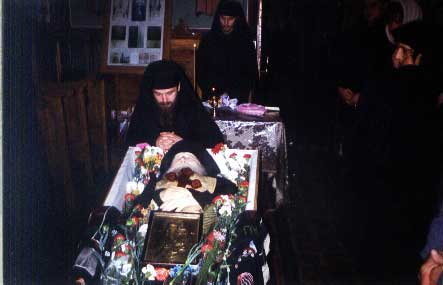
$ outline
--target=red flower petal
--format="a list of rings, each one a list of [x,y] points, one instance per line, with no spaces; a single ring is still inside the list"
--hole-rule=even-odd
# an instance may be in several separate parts
[[[124,200],[128,202],[135,200],[136,196],[135,195],[131,193],[127,193],[126,195],[125,193]]]
[[[238,155],[236,153],[232,153],[229,157],[232,158],[236,157]]]
[[[210,243],[208,244],[213,244],[215,237],[214,238],[214,233],[212,230],[210,234],[208,234],[207,239],[207,241]]]
[[[212,150],[213,154],[217,154],[218,153],[223,149],[224,145],[222,142],[220,143],[219,143],[212,148]]]
[[[199,179],[195,179],[191,181],[191,187],[194,189],[200,188],[202,185]]]
[[[164,281],[168,278],[169,274],[169,270],[168,270],[165,268],[155,268],[156,274],[157,274],[156,276],[156,280],[160,281]]]
[[[251,154],[244,154],[244,156],[243,157],[247,159],[251,158]]]
[[[127,254],[122,251],[117,251],[115,254],[115,256],[116,258],[126,256]]]
[[[217,197],[213,198],[212,203],[215,204],[219,201],[222,203],[223,203],[223,198],[219,195],[220,196],[215,196]]]
[[[125,236],[124,235],[119,233],[120,234],[117,234],[114,238],[114,242],[119,241],[123,241],[125,240]]]
[[[213,248],[213,246],[209,244],[204,244],[201,249],[201,252],[204,253],[205,253],[212,250]]]

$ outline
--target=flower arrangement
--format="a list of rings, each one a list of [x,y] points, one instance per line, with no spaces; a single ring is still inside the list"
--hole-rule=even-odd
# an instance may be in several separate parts
[[[157,175],[159,171],[162,158],[163,158],[164,154],[162,149],[145,143],[135,145],[137,146],[133,149],[136,157],[135,160],[135,167],[132,181],[127,182],[126,189],[126,193],[124,197],[124,212],[127,213],[133,208],[136,197],[142,193],[145,187],[149,182],[150,177],[150,173]]]
[[[222,170],[222,175],[233,182],[238,186],[244,181],[247,181],[247,176],[249,175],[251,154],[238,155],[236,152],[232,152],[224,143],[219,143],[211,150],[214,156],[217,161],[221,161],[225,168],[223,172]]]
[[[116,284],[111,282],[140,285],[149,284],[158,284],[166,282],[170,284],[189,284],[188,280],[195,280],[196,285],[219,284],[227,280],[228,284],[231,267],[228,263],[228,259],[233,250],[232,245],[237,236],[236,229],[240,215],[246,207],[249,182],[249,165],[251,156],[247,154],[241,156],[229,150],[226,145],[221,144],[217,145],[212,149],[212,153],[222,160],[229,171],[226,177],[237,185],[239,191],[234,195],[222,195],[215,197],[207,207],[217,218],[207,234],[196,244],[189,251],[185,264],[175,266],[170,268],[156,267],[151,264],[143,266],[140,262],[147,230],[148,216],[151,209],[146,209],[139,205],[133,205],[136,197],[143,192],[144,187],[149,181],[149,174],[158,172],[163,155],[162,151],[145,144],[140,144],[134,149],[136,156],[135,162],[136,166],[133,180],[128,182],[125,197],[125,203],[126,221],[118,226],[109,233],[112,238],[111,252],[105,253],[109,258],[107,265],[101,276],[102,284]],[[197,182],[189,179],[191,173],[183,173],[183,176],[189,178],[184,182],[193,186],[198,186]],[[170,181],[179,179],[171,175],[166,178]],[[194,261],[198,261],[196,266]]]
[[[228,149],[226,145],[222,144],[218,144],[211,150],[214,155],[222,156],[229,171],[229,176],[235,173],[236,177],[232,176],[228,179],[236,183],[239,190],[235,195],[219,195],[214,198],[210,207],[217,217],[215,224],[209,234],[196,245],[189,252],[187,260],[175,277],[170,281],[169,285],[178,284],[180,280],[184,276],[187,269],[196,258],[201,257],[199,264],[199,271],[196,282],[197,285],[210,284],[219,284],[225,279],[229,285],[229,277],[231,269],[228,263],[228,258],[232,251],[232,245],[237,236],[236,231],[236,227],[239,221],[240,214],[245,210],[247,198],[247,193],[249,185],[249,165],[250,155],[245,155],[241,158],[235,152],[228,154]]]
[[[137,144],[134,150],[136,156],[135,160],[136,168],[135,166],[134,181],[137,182],[141,182],[145,185],[149,183],[149,173],[153,172],[155,174],[159,173],[161,161],[164,155],[163,151],[160,147],[151,146],[146,143],[140,143],[142,144]]]

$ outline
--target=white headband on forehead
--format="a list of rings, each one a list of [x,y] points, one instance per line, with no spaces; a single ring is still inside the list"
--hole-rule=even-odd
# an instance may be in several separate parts
[[[189,152],[180,152],[175,155],[167,172],[173,172],[177,173],[182,169],[186,167],[190,168],[191,169],[196,173],[202,175],[206,175],[206,171],[204,167],[195,155]],[[179,158],[184,156],[188,157],[187,163],[186,165],[182,164]]]

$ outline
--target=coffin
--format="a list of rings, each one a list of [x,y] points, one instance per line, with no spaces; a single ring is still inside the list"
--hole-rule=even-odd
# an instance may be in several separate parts
[[[129,147],[110,188],[103,204],[105,206],[114,206],[122,212],[124,205],[124,196],[126,193],[126,184],[132,179],[135,168],[135,164],[134,162],[136,157],[133,147]],[[235,153],[240,156],[247,154],[251,155],[249,162],[249,186],[248,190],[246,210],[257,211],[258,182],[259,176],[258,151],[256,150],[226,149],[226,155],[228,156],[233,153]],[[212,153],[211,149],[207,149],[218,165],[223,176],[227,175],[228,169],[224,161],[219,159],[218,156]]]

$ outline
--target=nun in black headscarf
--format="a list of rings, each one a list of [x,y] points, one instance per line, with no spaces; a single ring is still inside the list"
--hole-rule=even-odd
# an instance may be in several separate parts
[[[247,23],[243,9],[240,3],[234,0],[222,0],[219,4],[214,16],[211,30],[206,33],[202,38],[197,52],[196,63],[197,81],[203,93],[203,98],[206,99],[211,95],[211,90],[213,86],[218,94],[226,93],[232,98],[237,98],[240,103],[248,102],[249,94],[254,88],[258,77],[258,73],[256,57],[256,51],[253,42],[253,36]],[[235,17],[235,21],[232,30],[228,24],[222,24],[222,16],[228,16]]]
[[[207,112],[192,88],[190,83],[184,72],[179,65],[172,61],[163,60],[152,63],[146,68],[140,88],[140,94],[132,116],[126,138],[126,143],[129,147],[142,142],[147,142],[152,145],[156,145],[157,138],[164,132],[171,132],[176,136],[184,140],[198,142],[204,146],[210,148],[220,142],[223,142],[223,136],[218,127]],[[178,89],[175,99],[167,110],[163,109],[154,97],[153,90],[163,90],[175,87]]]

